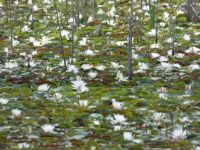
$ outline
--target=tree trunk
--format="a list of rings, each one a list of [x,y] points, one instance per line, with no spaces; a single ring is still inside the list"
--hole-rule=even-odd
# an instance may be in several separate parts
[[[192,21],[195,22],[200,21],[199,8],[199,2],[196,0],[187,0],[187,4],[186,8],[187,14],[187,19],[188,21]]]
[[[132,70],[132,51],[133,41],[132,43],[133,35],[133,0],[131,0],[131,10],[130,14],[129,29],[129,41],[128,56],[128,74],[129,80],[132,80],[133,75]]]
[[[56,3],[56,1],[54,0],[54,6],[56,13],[57,25],[59,29],[60,40],[61,44],[61,52],[63,56],[64,66],[64,70],[68,69],[67,68],[66,64],[66,60],[64,50],[64,45],[63,38],[61,34],[61,29],[62,31],[61,26],[61,24],[59,20],[60,20],[59,17],[58,11]]]
[[[79,4],[78,0],[76,0],[75,3],[76,7],[75,12],[75,21],[77,26],[79,26],[80,21],[79,16]]]

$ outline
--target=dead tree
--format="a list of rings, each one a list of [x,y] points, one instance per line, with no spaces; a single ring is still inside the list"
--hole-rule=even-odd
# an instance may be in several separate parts
[[[79,13],[79,1],[77,0],[75,0],[75,22],[78,27],[80,22]]]
[[[199,10],[200,4],[199,0],[187,0],[186,10],[187,12],[187,20],[190,21],[195,22],[200,21],[200,11]]]
[[[72,32],[71,47],[71,62],[73,65],[74,54],[74,50],[75,46],[74,42],[75,34],[75,28],[76,22],[75,21],[76,15],[74,9],[75,5],[74,7],[75,3],[74,5],[74,0],[71,0],[72,4],[71,10],[72,14],[73,21],[72,26]]]
[[[61,46],[61,52],[63,56],[64,66],[64,70],[68,69],[67,68],[66,63],[65,53],[64,50],[64,45],[63,38],[61,32],[62,28],[61,30],[61,25],[59,17],[58,9],[56,3],[56,1],[54,0],[54,7],[56,15],[57,26],[58,26],[60,38]]]
[[[133,40],[132,42],[133,36],[133,0],[131,0],[131,7],[130,5],[131,9],[130,13],[129,28],[129,40],[128,55],[128,76],[129,80],[132,80],[133,75],[132,70],[132,54]]]

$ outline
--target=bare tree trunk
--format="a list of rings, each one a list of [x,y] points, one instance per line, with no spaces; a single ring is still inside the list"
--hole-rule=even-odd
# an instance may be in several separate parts
[[[14,5],[13,9],[14,7],[14,15],[13,13],[14,18],[13,16],[15,22],[17,22],[17,5]]]
[[[8,23],[8,6],[9,8],[8,4],[9,5],[7,0],[5,0],[6,4],[5,13],[6,11],[6,23]]]
[[[61,51],[63,56],[64,66],[65,71],[67,68],[66,64],[66,60],[64,51],[64,47],[63,38],[61,34],[61,24],[59,18],[58,11],[56,3],[56,1],[54,0],[54,5],[56,13],[57,23],[57,24],[59,28],[59,32],[61,44]]]
[[[74,5],[74,0],[72,0],[72,5],[71,10],[72,8],[71,12],[72,10],[72,16],[73,20],[72,27],[72,37],[71,50],[71,62],[73,65],[74,53],[74,39],[75,25],[75,18]]]
[[[175,55],[175,29],[174,31],[175,27],[175,24],[173,20],[172,19],[171,17],[170,22],[170,38],[171,42],[170,40],[171,44],[170,42],[170,48],[172,51],[172,55]]]
[[[86,14],[85,7],[82,0],[81,2],[80,0],[80,9],[82,17],[82,18],[85,22],[86,18]]]
[[[187,12],[187,20],[190,21],[195,21],[193,22],[198,21],[200,20],[199,9],[199,2],[196,0],[187,0],[187,4],[186,8]]]
[[[96,10],[97,4],[96,0],[93,0],[93,10],[92,14],[93,18],[96,18]]]
[[[80,21],[79,16],[79,4],[78,0],[75,0],[76,9],[75,14],[75,21],[77,26],[79,26]]]
[[[65,16],[66,22],[68,22],[68,11],[67,13],[68,7],[68,0],[65,1],[66,13],[66,18]]]
[[[12,0],[9,0],[9,4],[10,14],[10,36],[11,48],[13,52],[13,29],[12,16]]]
[[[131,9],[130,14],[129,29],[129,41],[128,56],[128,74],[129,80],[132,80],[133,75],[132,70],[132,52],[133,40],[132,42],[133,36],[133,0],[131,0]]]
[[[191,4],[191,0],[187,0],[187,17],[188,21],[191,21],[192,19],[192,13]]]
[[[85,0],[85,5],[87,8],[89,1],[89,0]]]

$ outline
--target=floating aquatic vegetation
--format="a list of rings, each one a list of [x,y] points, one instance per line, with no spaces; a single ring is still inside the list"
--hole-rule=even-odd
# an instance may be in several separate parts
[[[199,18],[197,14],[191,18],[187,3],[182,0],[170,1],[163,1],[151,0],[147,1],[103,0],[76,0],[66,1],[46,0],[40,1],[26,0],[16,1],[0,1],[0,126],[0,148],[5,149],[105,149],[199,149],[199,129],[200,115],[199,111],[200,101],[200,49],[199,45],[200,41],[199,22],[188,22]],[[195,10],[198,5],[190,0]]]

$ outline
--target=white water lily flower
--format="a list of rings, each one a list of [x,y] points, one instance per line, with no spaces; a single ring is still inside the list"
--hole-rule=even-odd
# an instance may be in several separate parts
[[[94,18],[91,16],[90,15],[87,22],[90,23],[94,21]]]
[[[128,120],[127,119],[127,118],[124,117],[124,115],[118,114],[114,114],[114,117],[112,121],[114,124],[119,123],[123,123]]]
[[[88,55],[93,56],[95,55],[95,52],[89,49],[85,51],[84,54],[84,55]]]
[[[41,40],[41,45],[44,45],[50,43],[50,39],[46,36],[43,36]]]
[[[33,21],[33,15],[31,14],[28,19],[29,21]]]
[[[200,150],[200,146],[197,146],[197,148],[196,146],[194,150]]]
[[[97,65],[96,68],[97,70],[101,71],[105,70],[106,67],[103,65]]]
[[[197,31],[193,33],[195,34],[193,35],[197,35],[195,36],[200,35],[200,32],[198,31]]]
[[[160,67],[164,70],[168,71],[172,69],[173,65],[172,67],[172,64],[164,62],[161,62],[161,66]]]
[[[114,131],[120,131],[121,130],[121,126],[119,125],[115,125],[114,127]]]
[[[15,46],[19,44],[20,42],[17,40],[13,39],[12,41],[12,45]]]
[[[75,58],[70,58],[67,60],[69,64],[69,62],[76,62],[78,60]]]
[[[185,122],[191,123],[193,121],[191,120],[186,116],[187,117],[180,118],[180,121],[183,123],[187,123]]]
[[[186,55],[182,53],[177,53],[175,56],[175,57],[180,59],[184,57]]]
[[[13,69],[18,67],[18,63],[14,61],[13,62],[9,61],[11,62],[6,62],[5,64],[5,68],[9,69]]]
[[[184,40],[189,41],[190,41],[191,38],[189,34],[185,34],[183,37]]]
[[[159,98],[162,99],[167,100],[168,98],[166,93],[159,93]]]
[[[11,110],[12,114],[12,115],[14,118],[22,116],[21,115],[22,111],[18,109],[13,109]]]
[[[78,68],[74,65],[68,65],[68,67],[67,72],[71,72],[75,74],[79,73],[78,72]]]
[[[21,28],[22,32],[29,32],[30,30],[30,28],[26,25],[24,26],[23,26],[22,30]]]
[[[97,14],[103,14],[105,12],[100,8],[97,12]]]
[[[169,60],[168,58],[164,56],[160,56],[158,60],[158,61],[163,62],[165,62]]]
[[[139,70],[147,70],[149,67],[147,63],[139,62],[138,61],[138,66]]]
[[[83,107],[87,107],[89,103],[89,101],[87,100],[80,100],[79,103],[80,106]]]
[[[46,68],[45,68],[47,72],[50,72],[54,69],[52,67],[46,66]]]
[[[177,68],[181,68],[181,65],[177,63],[171,65],[173,65],[173,67]]]
[[[179,128],[175,129],[172,133],[172,135],[171,135],[173,140],[180,140],[188,138],[187,137],[187,132],[181,128]]]
[[[33,40],[33,45],[34,47],[38,47],[41,46],[41,42],[36,40],[34,42]]]
[[[121,108],[125,105],[124,104],[123,102],[118,102],[114,99],[112,99],[112,105],[113,109],[118,110],[123,109]]]
[[[191,47],[187,50],[186,51],[187,53],[191,53],[200,54],[200,48],[198,48],[194,46],[195,47]]]
[[[99,121],[95,119],[93,122],[94,125],[99,126],[100,124],[100,122]]]
[[[166,116],[164,113],[155,112],[157,113],[153,113],[152,119],[155,121],[159,122],[164,120]]]
[[[115,42],[110,43],[117,46],[123,46],[128,42],[126,41],[117,41]]]
[[[173,51],[172,50],[168,50],[167,53],[170,57],[171,56],[173,55]]]
[[[180,9],[178,9],[177,11],[176,9],[176,13],[177,15],[184,14],[184,11]]]
[[[71,16],[68,20],[69,23],[73,23],[74,22],[74,18],[72,17]]]
[[[84,70],[90,70],[93,66],[89,64],[84,64],[80,67]]]
[[[27,4],[28,3],[30,5],[32,5],[32,0],[28,0]]]
[[[157,43],[153,44],[150,45],[150,46],[152,49],[157,48],[155,49],[161,48],[161,47],[159,43],[155,44]]]
[[[133,59],[137,59],[140,58],[139,54],[133,53],[132,54]]]
[[[116,24],[114,19],[110,19],[102,22],[105,23],[106,23],[111,26],[115,26]]]
[[[84,82],[81,78],[76,79],[78,80],[72,81],[72,87],[76,90],[82,93],[85,92],[87,92],[89,90],[86,86],[85,80]]]
[[[86,46],[87,44],[87,37],[83,37],[81,41],[79,41],[79,45],[82,46]]]
[[[149,5],[143,5],[142,8],[142,10],[147,11],[149,11]]]
[[[93,79],[94,78],[97,76],[97,72],[92,71],[91,70],[88,74],[89,77]]]
[[[50,124],[45,124],[41,126],[42,130],[47,133],[54,133],[55,126]]]
[[[62,30],[61,32],[61,36],[65,37],[63,36],[65,36],[67,40],[69,40],[69,36],[70,32],[66,30]]]
[[[138,144],[142,143],[142,140],[140,139],[133,139],[133,143],[134,142]]]
[[[133,139],[133,137],[132,132],[123,132],[123,136],[124,140],[128,141],[132,141]]]
[[[147,33],[149,36],[155,36],[156,34],[156,29],[151,29],[151,31]]]
[[[26,62],[26,64],[24,65],[28,66],[29,65],[31,67],[35,67],[36,65],[37,64],[33,61],[29,61],[31,62]]]
[[[10,52],[10,50],[8,48],[4,48],[4,52],[6,53],[7,56]]]
[[[33,51],[32,51],[31,55],[33,56],[37,54],[38,54],[36,50],[35,50]]]
[[[43,84],[38,86],[38,91],[49,91],[47,90],[51,87],[47,84]]]
[[[158,92],[162,93],[166,93],[167,92],[167,88],[165,87],[160,87],[162,88],[158,89]]]
[[[111,67],[116,69],[123,68],[125,67],[123,65],[119,65],[119,63],[117,62],[111,62]]]
[[[159,25],[163,27],[167,24],[163,22],[160,22]]]
[[[82,14],[79,14],[79,18],[82,19],[83,18]],[[81,24],[81,27],[85,27],[85,25]]]
[[[167,21],[169,20],[169,16],[170,16],[168,12],[164,12],[163,14],[163,18],[166,22]]]
[[[118,71],[117,74],[116,78],[119,82],[123,82],[127,81],[128,77],[125,77],[122,72]]]
[[[109,18],[110,16],[111,18],[115,16],[116,10],[115,6],[114,8],[113,6],[110,11],[109,10],[107,14]]]
[[[152,59],[157,58],[161,55],[160,54],[153,52],[155,53],[151,53],[151,57]]]
[[[20,56],[24,56],[25,57],[27,55],[26,52],[22,52],[24,53],[19,53]]]
[[[51,4],[51,1],[49,0],[43,0],[43,3],[46,4]]]
[[[35,12],[39,10],[39,9],[36,4],[35,6],[34,4],[33,9],[34,13]]]
[[[123,132],[123,136],[124,140],[129,141],[131,141],[138,144],[142,143],[142,140],[140,139],[135,139],[132,133],[133,132]]]
[[[196,70],[200,70],[200,65],[196,64],[192,64],[188,66],[189,70],[192,71]]]
[[[19,1],[17,0],[13,2],[15,3],[14,4],[17,6],[19,3]]]
[[[61,62],[60,60],[59,66],[61,66],[61,67],[65,66],[66,63],[66,67],[68,64],[68,62],[67,61],[63,62],[65,61],[63,59]]]
[[[30,148],[30,144],[26,143],[19,143],[18,146],[19,149],[29,149]]]
[[[3,104],[4,105],[8,103],[10,101],[8,99],[4,98],[0,98],[0,104]]]
[[[167,39],[166,42],[168,43],[172,43],[173,42],[173,38],[171,37]]]
[[[29,42],[32,43],[36,40],[35,39],[34,37],[29,37]]]
[[[53,99],[57,101],[61,99],[62,98],[62,94],[58,93],[56,93],[53,95]]]

